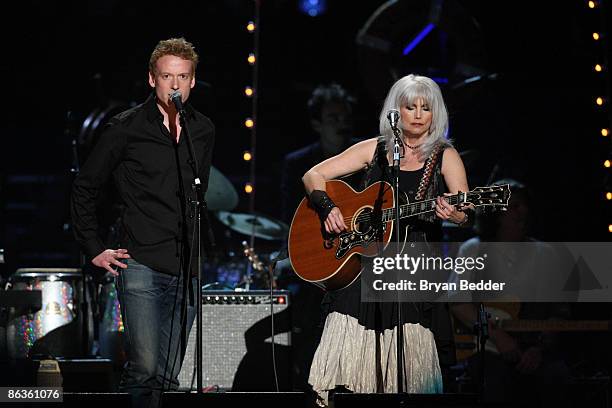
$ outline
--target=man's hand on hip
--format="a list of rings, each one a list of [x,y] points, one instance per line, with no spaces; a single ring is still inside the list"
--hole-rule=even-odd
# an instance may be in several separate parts
[[[92,259],[92,262],[95,266],[106,269],[108,271],[114,276],[118,276],[119,274],[116,269],[111,266],[112,265],[125,269],[127,268],[127,265],[119,261],[119,259],[126,259],[131,258],[126,249],[119,249],[115,250],[111,249],[107,249]]]

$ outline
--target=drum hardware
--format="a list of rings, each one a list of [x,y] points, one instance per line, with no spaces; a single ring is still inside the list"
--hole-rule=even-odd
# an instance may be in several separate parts
[[[271,217],[259,214],[253,214],[223,211],[213,211],[215,217],[225,229],[223,235],[227,240],[227,248],[223,249],[214,259],[210,259],[204,267],[209,278],[214,283],[207,286],[217,288],[224,287],[235,290],[265,289],[270,287],[268,273],[259,269],[262,264],[268,264],[270,259],[274,259],[274,254],[278,254],[278,247],[275,241],[281,241],[285,240],[289,230],[288,225]],[[236,232],[242,235],[253,236],[269,242],[258,246],[259,256],[256,263],[252,264],[253,257],[246,253],[244,244],[238,244],[243,241],[242,237],[239,242],[232,232]]]
[[[264,284],[264,288],[269,288],[278,289],[276,277],[274,273],[278,252],[271,254],[267,260],[261,260],[259,256],[253,248],[249,246],[247,242],[243,241],[242,243],[244,256],[249,260],[251,267],[255,270],[254,274],[250,277],[252,280],[254,275],[256,279],[261,280]]]
[[[261,267],[271,263],[270,260],[275,259],[278,251],[269,252],[269,250],[264,251],[255,258],[253,256],[255,252],[246,253],[244,249],[240,252],[228,251],[224,256],[220,256],[214,259],[209,259],[204,266],[205,274],[208,278],[207,282],[203,287],[204,289],[217,290],[246,290],[247,283],[250,288],[255,289],[265,289],[269,288],[269,273]],[[251,264],[255,261],[255,265]],[[252,268],[251,272],[248,268]]]
[[[289,229],[288,225],[280,221],[264,215],[241,213],[235,213],[224,211],[219,211],[214,214],[223,224],[232,230],[248,236],[254,236],[266,240],[282,240],[286,239]]]

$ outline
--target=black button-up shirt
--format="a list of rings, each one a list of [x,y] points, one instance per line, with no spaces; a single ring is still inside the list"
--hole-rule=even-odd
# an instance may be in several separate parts
[[[96,215],[96,204],[98,196],[106,182],[112,177],[124,208],[121,218],[124,232],[120,243],[136,261],[159,271],[177,275],[180,270],[180,253],[184,254],[183,261],[188,258],[193,228],[193,209],[191,203],[195,196],[192,187],[194,179],[189,160],[188,144],[183,129],[178,144],[163,123],[163,117],[157,106],[155,96],[151,95],[145,102],[112,118],[107,125],[75,181],[72,189],[71,210],[75,236],[87,255],[92,258],[107,249],[98,234],[98,221]],[[204,194],[207,189],[214,141],[214,126],[209,119],[186,104],[187,125],[194,147]],[[196,271],[196,264],[192,262],[192,272]],[[197,256],[197,250],[193,249],[192,258]]]

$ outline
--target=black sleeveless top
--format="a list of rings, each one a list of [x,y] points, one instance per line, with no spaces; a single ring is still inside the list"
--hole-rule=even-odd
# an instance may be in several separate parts
[[[354,317],[359,323],[367,329],[382,331],[393,328],[398,325],[397,304],[392,302],[383,302],[377,303],[361,301],[361,279],[359,278],[349,286],[340,290],[327,292],[322,303],[323,323],[329,313],[336,312]],[[432,302],[404,302],[402,306],[402,323],[419,323],[433,332],[441,365],[446,366],[452,365],[456,363],[453,332],[448,304]],[[442,234],[441,223],[434,214],[408,219],[412,227],[408,239],[415,242],[431,241],[440,241]],[[391,181],[391,169],[388,165],[384,148],[384,143],[380,139],[372,162],[366,171],[362,185],[364,188],[375,182],[382,180]],[[425,166],[415,171],[400,171],[400,190],[407,195],[410,201],[414,200]],[[442,194],[444,183],[441,179],[441,156],[437,163],[426,193],[425,198],[432,198]],[[385,159],[380,159],[383,154]]]

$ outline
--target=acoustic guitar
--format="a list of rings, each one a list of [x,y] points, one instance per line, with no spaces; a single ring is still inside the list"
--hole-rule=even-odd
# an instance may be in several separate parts
[[[361,268],[361,256],[372,257],[381,254],[390,242],[393,230],[395,211],[393,187],[388,182],[376,182],[361,192],[357,192],[344,182],[339,180],[331,180],[326,183],[326,192],[343,213],[348,230],[338,234],[328,234],[318,215],[305,197],[301,202],[294,215],[289,232],[288,244],[289,256],[293,269],[300,278],[317,285],[326,290],[336,290],[348,286],[359,276]],[[506,208],[511,194],[509,184],[484,187],[478,187],[470,191],[443,197],[450,205],[468,205]],[[399,209],[400,220],[435,211],[436,199],[430,199],[409,203],[405,194],[401,194]],[[408,232],[408,227],[402,229],[401,241],[403,250]]]

